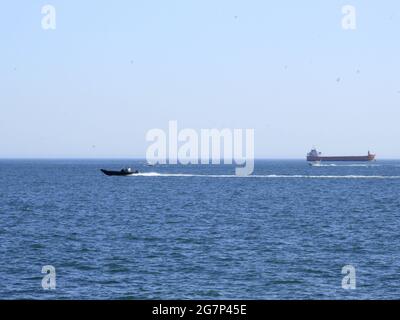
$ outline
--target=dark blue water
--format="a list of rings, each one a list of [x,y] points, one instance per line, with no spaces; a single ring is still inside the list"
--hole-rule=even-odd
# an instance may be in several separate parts
[[[363,165],[310,167],[303,161],[256,161],[254,177],[235,177],[232,166],[166,166],[146,167],[143,161],[117,161],[59,160],[55,161],[1,160],[0,166],[0,298],[54,299],[234,299],[371,299],[399,299],[400,279],[400,162],[384,161],[367,166]],[[107,177],[101,174],[100,168],[120,168],[128,163],[147,174],[131,177]],[[356,290],[343,290],[341,268],[348,263],[356,267]],[[43,290],[41,268],[46,264],[56,267],[56,290]]]

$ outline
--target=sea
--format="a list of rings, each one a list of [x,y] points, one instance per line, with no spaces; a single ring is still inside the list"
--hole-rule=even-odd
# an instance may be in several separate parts
[[[165,165],[147,166],[145,160],[0,160],[0,299],[297,299],[400,299],[400,161],[384,160],[371,163],[337,163],[311,167],[303,160],[256,160],[254,174],[246,177],[235,176],[235,165]],[[138,169],[140,174],[127,177],[110,177],[103,175],[100,169],[120,169],[126,166]],[[46,286],[47,272],[52,267],[53,287]]]

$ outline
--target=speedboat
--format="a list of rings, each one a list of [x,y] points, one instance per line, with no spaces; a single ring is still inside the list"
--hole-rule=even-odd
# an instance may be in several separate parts
[[[127,176],[135,174],[138,174],[139,172],[138,170],[134,170],[134,171],[130,168],[124,168],[119,171],[115,171],[102,169],[101,170],[105,175],[110,176]]]

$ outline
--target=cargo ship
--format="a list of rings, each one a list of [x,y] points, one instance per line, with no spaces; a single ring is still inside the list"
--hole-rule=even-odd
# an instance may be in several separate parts
[[[371,161],[375,160],[375,154],[371,154],[368,150],[368,154],[364,156],[322,156],[321,152],[318,152],[314,147],[307,155],[307,161]]]

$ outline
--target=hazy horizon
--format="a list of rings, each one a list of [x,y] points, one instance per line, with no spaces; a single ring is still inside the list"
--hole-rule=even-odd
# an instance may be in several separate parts
[[[400,135],[400,76],[400,46],[397,39],[400,28],[400,2],[392,0],[372,3],[359,0],[321,2],[314,0],[304,2],[282,1],[177,1],[143,3],[138,1],[70,1],[52,0],[46,1],[4,1],[0,17],[0,36],[2,40],[0,55],[0,159],[22,158],[97,159],[145,158],[146,147],[151,143],[145,141],[146,131],[155,128],[167,129],[169,120],[177,120],[179,129],[226,128],[250,128],[255,130],[255,159],[305,159],[306,154],[314,145],[325,155],[365,155],[369,149],[379,159],[400,159],[400,150],[394,143]],[[43,16],[41,9],[46,3],[56,8],[56,30],[44,30],[41,24]],[[356,7],[356,30],[344,30],[341,24],[344,4]]]
[[[116,157],[106,157],[108,156],[100,157],[76,157],[73,156],[69,157],[0,157],[0,160],[141,160],[146,161],[146,158],[142,157],[130,157],[126,156]],[[256,160],[299,160],[306,161],[306,156],[302,157],[291,157],[293,158],[285,157],[281,157],[277,156],[277,157],[264,158],[262,157],[256,157],[252,160],[258,161]],[[400,158],[381,158],[377,157],[374,161],[368,163],[373,163],[377,161],[383,161],[400,160]],[[339,156],[347,156],[347,154],[342,154]],[[221,159],[221,164],[223,164],[224,159]],[[364,155],[362,154],[356,154],[359,155]],[[203,164],[198,163],[202,166]],[[210,163],[211,165],[211,160]]]

